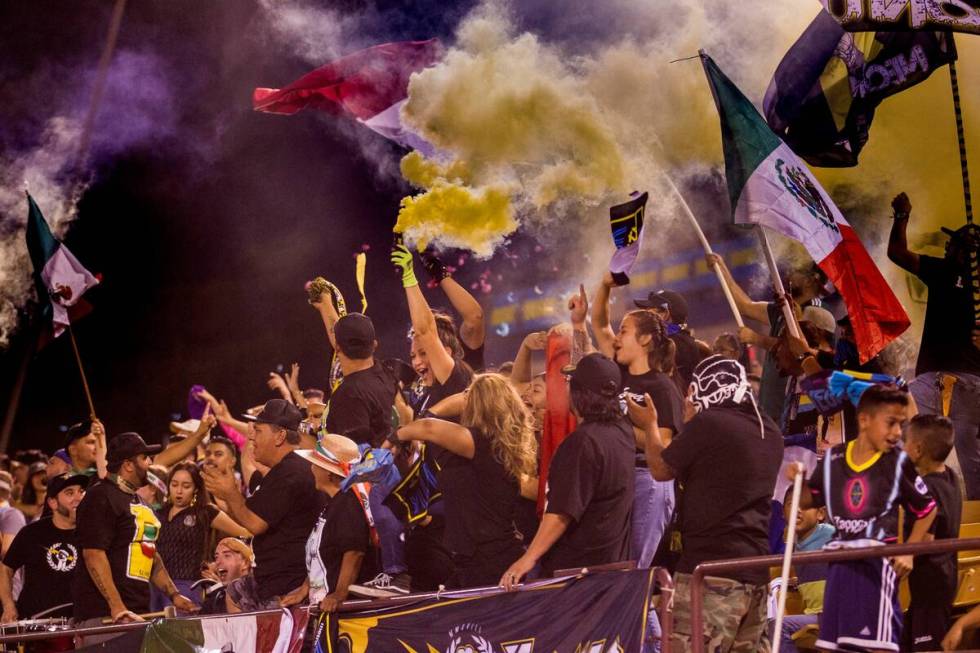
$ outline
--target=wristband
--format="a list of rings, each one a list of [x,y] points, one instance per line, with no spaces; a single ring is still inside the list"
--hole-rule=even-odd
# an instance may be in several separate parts
[[[907,220],[910,216],[910,212],[903,212],[895,211],[893,216],[893,220]]]

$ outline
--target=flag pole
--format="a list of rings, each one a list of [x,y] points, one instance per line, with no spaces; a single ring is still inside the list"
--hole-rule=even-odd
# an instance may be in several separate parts
[[[704,250],[707,255],[713,254],[710,244],[687,202],[668,174],[664,171],[663,176],[672,192],[678,199]],[[744,321],[736,304],[731,290],[719,265],[712,266],[733,314],[737,326],[741,328],[745,326]]]
[[[90,390],[84,369],[76,339],[70,321],[67,328],[82,382],[84,391],[90,414],[90,419],[97,422],[97,418]]]
[[[795,544],[795,528],[801,495],[803,478],[805,470],[800,462],[790,463],[798,468],[794,480],[790,514],[786,529],[785,549],[781,572],[781,583],[779,589],[776,618],[772,646],[772,653],[779,653],[782,639],[781,634],[787,598],[792,555]]]
[[[973,220],[972,202],[966,145],[956,66],[955,60],[949,63],[950,80],[959,150],[966,218],[967,224],[972,224]],[[951,33],[950,38],[954,38]]]
[[[786,292],[781,279],[775,260],[765,229],[760,225],[756,225],[764,255],[771,274],[773,288],[777,295],[777,300],[781,304],[786,326],[789,332],[794,338],[802,339],[802,335],[793,310],[789,303],[785,298]]]

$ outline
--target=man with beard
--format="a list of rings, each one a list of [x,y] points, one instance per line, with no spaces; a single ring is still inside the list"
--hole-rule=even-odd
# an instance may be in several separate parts
[[[954,424],[955,449],[968,500],[980,499],[980,349],[980,273],[977,256],[980,245],[980,227],[969,223],[954,232],[944,227],[942,231],[951,236],[943,259],[914,253],[908,249],[906,233],[912,206],[904,192],[893,199],[894,219],[888,246],[889,259],[921,280],[929,289],[921,343],[914,377],[909,389],[921,414],[947,415]]]
[[[80,627],[100,625],[103,617],[110,616],[115,624],[144,620],[139,614],[148,612],[150,597],[149,586],[151,582],[171,600],[178,610],[197,613],[198,606],[178,592],[157,552],[155,543],[160,531],[160,521],[135,492],[146,483],[150,460],[148,454],[160,452],[160,445],[147,445],[139,433],[129,432],[115,436],[109,443],[107,454],[108,477],[93,484],[78,507],[76,537],[85,567],[74,575],[72,586],[75,619]],[[92,644],[107,638],[86,638],[85,644]]]
[[[72,602],[69,581],[80,557],[75,540],[76,510],[84,495],[90,478],[85,474],[66,474],[51,478],[48,483],[45,503],[51,512],[50,517],[45,517],[26,526],[17,535],[0,565],[0,600],[3,606],[2,623],[9,623],[22,618],[30,618],[51,608]],[[15,603],[12,588],[13,575],[23,566],[25,575],[23,588]]]
[[[223,614],[227,612],[226,603],[227,586],[234,581],[251,573],[254,556],[250,547],[241,540],[232,537],[228,537],[221,540],[215,548],[214,559],[206,576],[211,579],[217,581],[211,588],[206,590],[201,612],[203,614]]]

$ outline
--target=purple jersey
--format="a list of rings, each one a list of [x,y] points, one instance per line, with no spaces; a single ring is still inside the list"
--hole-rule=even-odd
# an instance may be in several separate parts
[[[849,542],[872,540],[888,543],[897,541],[898,525],[898,505],[903,506],[912,518],[926,517],[935,507],[935,502],[904,451],[894,450],[884,453],[879,452],[861,466],[853,463],[852,454],[855,440],[832,448],[817,467],[809,483],[815,507],[826,506],[829,520],[837,528],[836,541]]]

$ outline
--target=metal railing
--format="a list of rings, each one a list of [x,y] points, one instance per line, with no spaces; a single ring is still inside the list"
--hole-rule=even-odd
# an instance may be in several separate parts
[[[793,555],[793,565],[838,562],[871,558],[955,552],[963,550],[980,549],[980,537],[966,539],[947,539],[911,544],[901,544],[798,553]],[[783,555],[769,555],[705,562],[698,565],[693,572],[690,585],[691,649],[692,653],[705,653],[703,630],[703,581],[706,576],[712,576],[750,569],[777,567],[782,564]]]
[[[497,586],[489,586],[456,590],[429,592],[364,600],[347,600],[338,606],[338,613],[362,613],[438,599],[453,599],[477,596],[492,596],[509,591]],[[147,627],[152,621],[144,621],[121,624],[109,624],[93,627],[6,634],[0,634],[0,649],[5,644],[60,638],[69,636],[81,638],[98,635],[119,634]],[[672,611],[673,581],[665,568],[655,568],[655,577],[659,585],[662,597],[657,610],[662,632],[662,653],[670,653],[669,635],[672,631]],[[634,568],[631,562],[628,567],[618,564],[578,570],[570,570],[555,577],[528,582],[518,586],[517,591],[535,589],[564,582],[592,573],[602,573]],[[227,618],[276,614],[280,614],[282,609],[275,609],[234,614],[190,615],[178,618],[198,619]],[[311,617],[319,616],[318,605],[299,606],[307,610]]]

